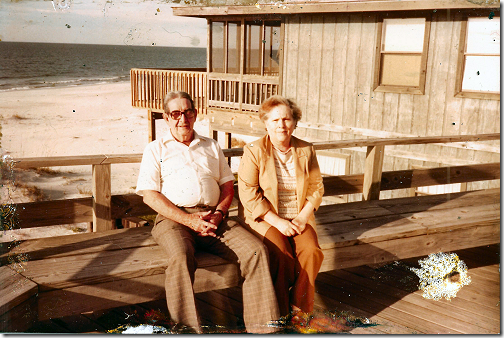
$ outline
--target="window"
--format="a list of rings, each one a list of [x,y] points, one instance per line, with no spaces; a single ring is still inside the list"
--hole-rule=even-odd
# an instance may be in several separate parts
[[[211,55],[210,68],[211,72],[240,74],[240,57],[241,35],[241,22],[226,22],[212,21],[211,26]]]
[[[462,22],[461,41],[456,88],[457,92],[456,97],[463,97],[500,100],[500,17],[495,17],[491,18],[487,16],[483,17],[470,17]]]
[[[266,75],[270,75],[277,76],[279,73],[279,59],[280,37],[280,21],[264,21],[258,20],[256,21],[246,22],[245,27],[246,31],[245,52],[245,74]]]
[[[420,94],[424,94],[426,70],[428,43],[430,24],[430,20],[424,17],[416,18],[384,18],[379,24],[379,29],[377,41],[378,53],[376,56],[376,64],[374,82],[374,91]]]

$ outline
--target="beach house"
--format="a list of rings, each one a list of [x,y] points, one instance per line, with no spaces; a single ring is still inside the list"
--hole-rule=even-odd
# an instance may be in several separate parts
[[[132,105],[149,109],[149,116],[154,120],[162,109],[161,97],[170,88],[185,89],[200,99],[198,103],[207,116],[213,130],[227,133],[226,142],[230,140],[229,133],[261,135],[265,132],[257,113],[260,102],[275,93],[294,99],[303,111],[303,118],[296,131],[297,136],[313,141],[318,141],[427,136],[444,136],[500,132],[500,6],[498,1],[464,0],[416,1],[412,0],[360,1],[336,1],[298,1],[245,3],[240,5],[236,2],[196,4],[172,8],[175,15],[207,18],[208,23],[207,70],[200,73],[132,69]],[[492,162],[500,159],[500,149],[498,140],[479,144],[421,145],[390,147],[384,157],[384,170],[392,170]],[[362,172],[366,148],[335,151],[320,151],[319,156],[323,169],[329,174],[348,174]],[[498,182],[484,182],[468,189],[495,187]],[[416,193],[437,191],[435,187],[416,189]],[[400,196],[414,191],[397,191],[390,196]],[[463,190],[468,187],[459,184],[448,189]]]

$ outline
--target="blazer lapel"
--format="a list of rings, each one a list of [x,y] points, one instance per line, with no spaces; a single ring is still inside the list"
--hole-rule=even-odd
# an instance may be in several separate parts
[[[264,171],[265,178],[271,185],[271,196],[267,196],[271,203],[275,208],[275,213],[279,214],[278,213],[278,182],[276,172],[272,143],[269,139],[269,136],[266,136],[266,141],[264,145],[264,152],[266,156],[265,166]]]
[[[306,173],[306,168],[308,159],[306,155],[302,149],[298,148],[297,139],[293,137],[292,139],[293,151],[293,160],[295,165],[296,173],[296,190],[298,206],[298,212],[300,212],[304,205],[305,196],[304,195],[304,191],[306,176],[305,171]]]

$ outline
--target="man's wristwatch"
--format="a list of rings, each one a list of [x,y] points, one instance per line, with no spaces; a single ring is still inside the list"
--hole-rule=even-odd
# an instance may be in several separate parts
[[[223,210],[217,209],[216,208],[215,212],[218,212],[222,214],[223,219],[227,217],[228,217],[229,213],[229,211],[225,212]]]

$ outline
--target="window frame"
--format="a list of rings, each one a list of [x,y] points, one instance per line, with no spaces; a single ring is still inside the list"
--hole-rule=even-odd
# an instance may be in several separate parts
[[[243,47],[241,42],[242,40],[241,33],[242,35],[242,27],[243,22],[239,19],[225,18],[227,19],[218,19],[208,20],[208,26],[207,37],[209,41],[208,46],[207,58],[207,62],[208,72],[212,73],[221,74],[234,74],[239,75],[241,71],[240,61]],[[213,55],[213,29],[212,24],[215,22],[223,23],[223,72],[214,72],[213,69],[214,64]],[[237,26],[236,33],[237,31],[237,39],[236,44],[238,52],[237,58],[238,64],[236,65],[238,72],[229,72],[229,38],[230,34],[229,31],[229,24],[236,24]]]
[[[280,36],[282,36],[282,21],[277,19],[257,19],[253,20],[244,20],[245,34],[244,38],[245,42],[244,53],[245,57],[244,62],[244,75],[276,76],[279,76],[280,72],[280,61],[278,64],[278,71],[276,75],[266,74],[266,68],[267,70],[266,62],[268,58],[266,56],[266,42],[268,38],[266,35],[267,27],[277,27],[279,31]],[[252,59],[248,53],[250,53],[252,41],[251,34],[251,27],[253,26],[259,27],[259,38],[260,47],[258,64],[259,62],[259,74],[255,74],[247,73],[247,69],[250,65],[250,60]],[[271,29],[269,39],[269,48],[273,47],[273,29]],[[270,23],[277,23],[280,25],[273,25]],[[259,23],[252,24],[257,21],[261,22]],[[282,42],[280,37],[280,47]],[[264,43],[260,43],[261,40]],[[271,65],[269,67],[271,70]]]
[[[427,66],[427,60],[429,45],[431,22],[432,15],[424,12],[420,12],[413,15],[406,16],[399,14],[395,15],[390,13],[379,17],[377,24],[376,51],[375,54],[375,64],[373,82],[373,91],[378,92],[405,93],[411,94],[425,95],[425,89]],[[416,18],[425,18],[425,24],[423,49],[420,55],[421,57],[419,74],[420,78],[418,86],[388,85],[381,84],[381,76],[382,58],[383,54],[413,54],[417,55],[420,53],[402,52],[382,52],[382,43],[385,31],[384,19],[414,19]]]
[[[468,18],[488,17],[488,12],[484,13],[473,13],[464,15],[461,21],[461,25],[459,45],[455,90],[454,96],[461,98],[470,98],[481,99],[500,100],[500,92],[489,92],[477,91],[463,90],[462,88],[465,69],[465,59],[466,55],[497,56],[492,54],[484,54],[484,55],[473,53],[466,53],[468,30]],[[500,18],[500,13],[494,16]]]

